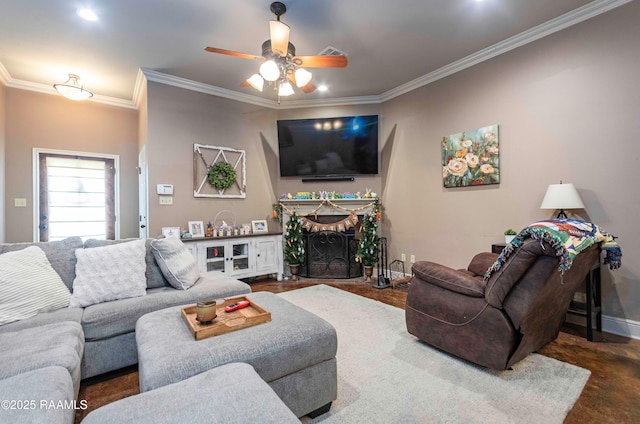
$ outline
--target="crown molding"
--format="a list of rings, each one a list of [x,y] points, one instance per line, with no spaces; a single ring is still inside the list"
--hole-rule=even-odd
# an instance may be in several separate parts
[[[145,91],[147,80],[142,69],[139,68],[138,70],[132,98],[133,103],[135,104],[137,108],[140,108],[143,98]]]
[[[381,94],[381,101],[384,102],[473,66],[477,64],[535,41],[623,5],[633,0],[596,0],[588,4],[530,29],[477,52],[452,63]]]
[[[439,80],[507,52],[540,39],[623,5],[634,0],[595,0],[588,4],[486,48],[383,93],[379,95],[313,100],[288,100],[280,104],[276,102],[238,92],[204,84],[146,69],[143,70],[148,79],[158,82],[231,99],[276,109],[290,109],[315,107],[372,104],[379,104]]]
[[[11,78],[10,74],[8,72],[2,63],[0,61],[0,83],[1,83],[6,86],[10,82]]]
[[[276,109],[290,109],[314,107],[331,107],[349,105],[356,105],[377,104],[381,104],[381,97],[378,95],[373,95],[369,96],[362,96],[324,99],[306,100],[297,100],[287,101],[276,106]]]
[[[277,108],[277,102],[270,100],[214,86],[179,77],[174,76],[155,71],[145,68],[140,68],[147,80],[181,88],[193,91],[216,96],[269,108]]]
[[[8,82],[4,83],[7,87],[47,94],[56,95],[60,95],[53,87],[53,85],[42,84],[13,78],[9,77]],[[93,97],[86,100],[88,102],[94,102],[113,106],[133,109],[137,109],[137,107],[132,101],[123,99],[100,95],[94,93]],[[2,75],[2,70],[4,68],[0,62],[0,78]]]
[[[90,101],[121,107],[137,109],[143,99],[144,89],[148,80],[189,90],[274,109],[287,109],[352,105],[379,104],[424,86],[507,52],[594,17],[628,3],[634,0],[595,0],[586,5],[500,42],[422,76],[378,95],[308,100],[293,100],[278,104],[278,102],[170,75],[144,68],[139,69],[131,100],[127,100],[94,94]],[[58,94],[52,86],[13,79],[0,61],[0,83],[10,87],[50,94]]]

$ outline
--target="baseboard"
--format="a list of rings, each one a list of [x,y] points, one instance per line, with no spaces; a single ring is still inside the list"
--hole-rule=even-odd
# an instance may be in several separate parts
[[[602,315],[602,330],[606,332],[640,340],[640,322],[610,316]]]

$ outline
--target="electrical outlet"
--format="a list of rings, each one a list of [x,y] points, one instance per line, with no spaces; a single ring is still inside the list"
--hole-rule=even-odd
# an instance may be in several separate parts
[[[415,255],[412,254],[410,257],[410,261],[411,263],[415,263]]]
[[[159,199],[159,204],[162,205],[173,205],[173,197],[171,196],[160,196]]]
[[[406,261],[406,254],[404,253],[401,254],[401,259],[403,262]]]

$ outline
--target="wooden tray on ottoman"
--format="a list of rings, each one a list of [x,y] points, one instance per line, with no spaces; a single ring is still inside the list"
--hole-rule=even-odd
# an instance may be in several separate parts
[[[200,340],[206,338],[227,333],[252,326],[271,321],[271,313],[267,311],[254,302],[243,296],[239,296],[228,299],[224,299],[224,303],[216,305],[217,316],[210,324],[202,324],[196,320],[196,305],[194,305],[182,308],[181,314],[185,322],[196,340]],[[224,307],[244,300],[250,301],[250,305],[244,308],[231,312],[225,312]]]

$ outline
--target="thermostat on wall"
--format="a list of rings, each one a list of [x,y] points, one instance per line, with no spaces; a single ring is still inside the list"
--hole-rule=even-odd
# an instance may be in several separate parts
[[[173,185],[169,184],[157,184],[157,194],[160,195],[173,195]]]

